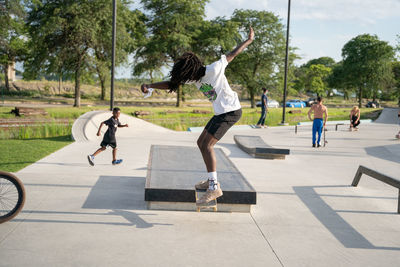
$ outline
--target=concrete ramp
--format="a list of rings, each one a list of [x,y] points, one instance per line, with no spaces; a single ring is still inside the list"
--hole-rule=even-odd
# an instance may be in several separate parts
[[[77,119],[74,123],[72,127],[72,136],[74,140],[78,142],[82,142],[94,140],[98,140],[96,134],[101,123],[106,120],[112,116],[112,111],[91,111],[84,114]],[[119,137],[131,137],[135,134],[148,132],[169,133],[173,132],[173,131],[133,117],[123,113],[122,112],[119,119],[122,124],[128,123],[129,127],[122,130],[118,130],[116,134],[118,138]],[[107,129],[108,128],[103,126],[102,133],[104,134]]]
[[[182,210],[196,211],[195,200],[195,191],[194,187],[197,182],[205,179],[206,171],[202,157],[197,147],[172,146],[154,145],[151,148],[145,190],[145,200],[147,201],[149,209]],[[215,149],[218,165],[218,180],[224,193],[223,197],[217,198],[219,211],[242,212],[250,212],[250,206],[256,204],[256,193],[253,188],[224,153],[221,149]]]
[[[275,148],[270,146],[265,143],[261,137],[257,136],[234,135],[234,140],[238,147],[242,149],[242,150],[256,158],[271,159],[285,159],[285,156],[290,154],[290,150],[288,149]]]
[[[390,124],[399,124],[398,111],[400,110],[397,108],[384,108],[381,113],[377,120],[375,120],[375,123]]]

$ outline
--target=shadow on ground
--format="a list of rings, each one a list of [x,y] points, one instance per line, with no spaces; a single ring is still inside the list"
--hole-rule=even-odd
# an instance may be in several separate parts
[[[293,188],[296,194],[318,220],[330,231],[333,236],[347,248],[377,249],[380,250],[400,250],[400,247],[393,247],[375,246],[353,227],[340,216],[337,211],[331,208],[321,197],[315,190],[315,188],[344,187],[350,187],[348,186],[295,186]],[[394,217],[398,215],[393,212]],[[359,211],[360,214],[362,211]]]
[[[317,188],[347,188],[352,186],[346,185],[329,185],[325,186],[297,186],[293,187],[295,193],[285,192],[257,192],[257,194],[266,194],[289,195],[297,195],[300,199],[307,207],[311,212],[330,232],[344,247],[349,248],[371,249],[380,250],[400,250],[400,247],[395,247],[375,246],[369,241],[351,225],[342,218],[339,214],[344,212],[351,213],[365,214],[388,215],[399,216],[396,212],[365,211],[349,210],[335,210],[325,202],[321,197],[325,196],[343,198],[364,198],[397,200],[397,198],[391,197],[362,196],[350,195],[324,194],[319,194],[314,190]]]
[[[24,184],[27,186],[40,186],[57,187],[80,188],[92,188],[81,209],[100,210],[99,212],[67,211],[57,211],[23,210],[22,213],[29,214],[37,214],[44,217],[47,215],[60,215],[64,219],[54,219],[54,216],[50,219],[33,219],[29,218],[23,219],[15,219],[12,221],[46,223],[84,224],[93,224],[121,226],[136,226],[136,228],[149,228],[158,225],[170,225],[172,224],[155,223],[151,223],[141,217],[147,216],[156,216],[156,214],[146,213],[138,213],[131,210],[146,210],[146,205],[144,198],[145,177],[110,176],[100,176],[98,180],[94,186],[82,185],[54,184]],[[99,221],[73,220],[74,215],[81,217],[82,215],[97,216],[104,216]],[[106,218],[111,218],[111,216],[123,217],[128,222],[108,222]],[[70,220],[65,218],[66,215],[73,218]],[[105,213],[100,211],[106,209]]]
[[[365,150],[368,155],[378,158],[390,161],[397,163],[400,163],[400,144],[393,144],[395,145],[381,146],[366,147]]]

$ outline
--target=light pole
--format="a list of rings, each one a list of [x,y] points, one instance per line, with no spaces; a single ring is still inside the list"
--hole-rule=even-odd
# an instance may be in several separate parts
[[[284,82],[283,102],[283,107],[282,120],[281,125],[287,125],[289,124],[285,122],[285,111],[286,105],[287,85],[287,78],[288,66],[289,46],[289,36],[290,20],[290,16],[291,0],[288,0],[288,9],[287,24],[286,43],[286,48],[285,63]]]
[[[112,55],[111,62],[112,60],[111,71],[111,83],[110,102],[110,109],[111,111],[114,107],[114,86],[115,66],[115,56],[116,36],[116,21],[117,11],[116,0],[113,0],[113,16],[112,35]]]

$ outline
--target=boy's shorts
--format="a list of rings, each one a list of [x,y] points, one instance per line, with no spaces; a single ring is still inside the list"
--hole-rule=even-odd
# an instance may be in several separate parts
[[[235,123],[239,121],[242,115],[242,108],[237,110],[226,113],[218,115],[214,115],[210,120],[205,127],[206,130],[217,139],[220,140],[226,133]]]
[[[112,141],[104,140],[103,140],[100,145],[101,147],[105,147],[109,146],[114,149],[117,147],[117,143]]]

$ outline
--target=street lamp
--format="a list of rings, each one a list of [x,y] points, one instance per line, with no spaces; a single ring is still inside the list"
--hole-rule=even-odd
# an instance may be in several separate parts
[[[287,23],[286,42],[286,47],[285,64],[284,83],[283,102],[283,107],[282,120],[281,125],[287,125],[289,124],[285,122],[285,111],[286,105],[287,85],[287,78],[288,66],[289,46],[289,36],[290,20],[290,16],[291,0],[288,0],[288,10]]]
[[[116,21],[117,11],[116,0],[113,0],[113,16],[112,35],[112,55],[111,62],[112,60],[111,71],[111,83],[110,102],[110,110],[113,110],[114,106],[114,86],[115,66],[115,56],[116,36]]]

